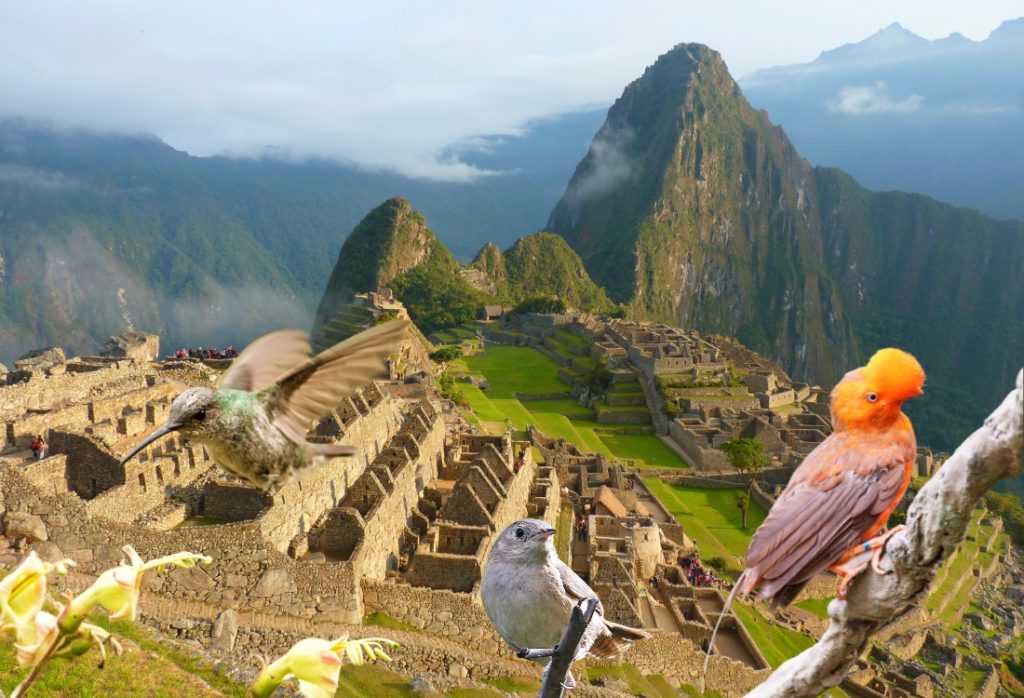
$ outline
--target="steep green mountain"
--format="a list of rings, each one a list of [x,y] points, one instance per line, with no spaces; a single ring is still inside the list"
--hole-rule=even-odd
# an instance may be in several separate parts
[[[504,252],[491,242],[483,247],[472,264],[463,268],[429,229],[422,214],[414,210],[406,200],[395,196],[371,211],[353,230],[343,245],[315,316],[313,335],[319,346],[341,339],[344,332],[357,329],[360,320],[351,304],[354,294],[389,286],[425,334],[474,320],[485,303],[511,304],[536,294],[556,294],[573,307],[606,312],[614,308],[604,291],[591,280],[577,254],[559,237],[550,233],[537,233],[523,237]]]
[[[553,294],[562,298],[571,307],[600,311],[609,311],[614,307],[604,290],[592,281],[580,258],[561,237],[548,232],[539,232],[519,239],[504,253],[492,242],[481,249],[471,266],[484,272],[495,290],[497,296],[512,304],[536,294]]]
[[[930,375],[927,393],[910,407],[924,442],[939,448],[953,446],[1006,393],[1024,352],[1024,334],[1019,330],[1024,304],[1024,223],[992,220],[972,210],[960,209],[917,195],[869,192],[838,170],[813,168],[799,156],[783,131],[747,103],[717,52],[689,43],[664,54],[626,89],[614,105],[552,214],[547,227],[565,238],[614,300],[628,303],[634,315],[735,335],[752,348],[783,363],[796,376],[830,384],[880,345],[898,345],[917,354]]]
[[[462,278],[458,262],[427,226],[423,215],[413,210],[406,199],[394,197],[372,210],[353,230],[344,243],[319,305],[313,327],[313,337],[319,337],[337,314],[347,312],[354,294],[390,287],[404,304],[420,329],[427,333],[473,320],[484,301],[483,296]]]
[[[582,112],[528,125],[521,136],[489,137],[451,147],[447,155],[499,173],[470,182],[425,181],[325,162],[292,163],[280,161],[188,156],[151,137],[118,136],[49,130],[13,121],[0,121],[0,360],[7,363],[27,349],[56,343],[75,353],[95,353],[109,335],[120,333],[129,325],[162,334],[163,346],[243,344],[263,332],[286,326],[308,326],[342,240],[368,210],[396,192],[413,200],[436,222],[455,254],[467,259],[488,239],[507,246],[525,231],[539,229],[600,121],[594,112]]]

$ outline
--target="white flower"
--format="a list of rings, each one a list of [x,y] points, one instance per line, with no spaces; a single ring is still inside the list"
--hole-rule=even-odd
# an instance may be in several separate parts
[[[122,548],[128,557],[128,562],[106,571],[87,589],[72,600],[67,611],[62,617],[60,622],[62,630],[66,633],[73,633],[79,626],[92,607],[98,605],[110,612],[110,618],[135,620],[143,575],[147,571],[154,568],[159,570],[170,565],[188,569],[194,566],[200,561],[208,563],[213,559],[204,555],[188,552],[182,552],[144,562],[131,545]]]
[[[0,581],[0,630],[13,630],[21,633],[23,628],[28,632],[35,632],[32,625],[37,615],[41,610],[46,597],[47,575],[54,571],[65,574],[68,566],[74,565],[74,561],[66,560],[56,563],[45,563],[33,550],[16,569]]]
[[[343,663],[342,655],[346,656],[352,664],[361,665],[365,661],[379,659],[391,661],[383,649],[384,644],[394,647],[398,644],[381,637],[349,641],[346,635],[332,642],[316,638],[309,638],[299,641],[283,656],[263,669],[252,688],[254,695],[261,698],[271,695],[280,683],[290,677],[298,679],[300,692],[306,698],[331,698],[337,691],[340,672]]]

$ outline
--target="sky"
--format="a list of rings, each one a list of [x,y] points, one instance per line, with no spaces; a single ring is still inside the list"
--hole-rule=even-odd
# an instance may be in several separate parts
[[[895,21],[925,38],[936,39],[957,31],[979,41],[1003,21],[1024,14],[1023,0],[899,0],[756,0],[708,2],[659,1],[628,3],[618,1],[423,2],[304,0],[298,3],[225,0],[122,0],[4,0],[0,5],[0,118],[35,118],[54,126],[155,135],[174,147],[196,155],[273,156],[291,159],[327,158],[434,179],[464,180],[487,174],[439,154],[448,145],[474,136],[518,133],[533,120],[571,111],[608,106],[656,57],[680,42],[700,42],[720,51],[736,78],[762,67],[812,61],[821,51],[863,39]]]

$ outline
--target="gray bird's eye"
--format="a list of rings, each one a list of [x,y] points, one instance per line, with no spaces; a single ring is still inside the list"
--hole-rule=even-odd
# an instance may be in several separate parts
[[[869,392],[866,396],[867,401],[872,402],[872,403],[877,402],[878,398],[878,394],[873,392]]]
[[[197,421],[201,421],[205,420],[206,416],[206,414],[205,410],[200,410],[194,415],[194,419]]]
[[[523,538],[525,534],[523,528],[519,527],[515,529],[515,536],[518,538]]]

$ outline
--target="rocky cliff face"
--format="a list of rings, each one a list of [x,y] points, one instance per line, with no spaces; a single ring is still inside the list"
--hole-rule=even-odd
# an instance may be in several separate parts
[[[899,345],[918,354],[930,376],[931,396],[917,409],[936,413],[928,430],[933,444],[943,444],[1002,395],[1024,350],[1019,328],[1024,292],[1024,224],[997,221],[923,197],[896,193],[872,194],[837,170],[812,168],[796,151],[783,132],[747,103],[717,52],[691,43],[669,51],[623,91],[551,216],[548,227],[563,236],[582,257],[593,277],[639,316],[735,335],[763,354],[779,360],[798,377],[829,384],[879,346]],[[946,409],[949,399],[956,400],[958,410]]]

